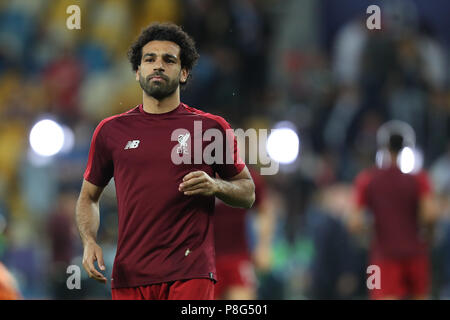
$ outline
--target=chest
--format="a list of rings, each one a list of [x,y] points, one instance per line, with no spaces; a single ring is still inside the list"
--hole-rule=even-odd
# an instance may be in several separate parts
[[[198,169],[204,170],[209,166],[205,162],[203,157],[205,149],[211,144],[211,140],[204,139],[205,134],[210,128],[200,121],[196,121],[189,119],[183,119],[182,121],[176,120],[160,122],[142,121],[131,123],[123,123],[116,125],[108,138],[108,144],[111,151],[115,169],[125,166],[128,167],[132,166],[141,168],[151,166],[153,170],[179,166],[183,168],[195,166]]]

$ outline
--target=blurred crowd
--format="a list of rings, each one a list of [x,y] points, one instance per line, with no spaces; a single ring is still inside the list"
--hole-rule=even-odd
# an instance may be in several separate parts
[[[367,30],[364,1],[345,1],[347,6],[360,9],[358,14],[331,11],[331,1],[301,0],[145,0],[75,0],[14,0],[0,3],[0,176],[0,260],[15,278],[20,295],[27,299],[102,299],[110,297],[110,288],[89,280],[82,271],[82,290],[67,290],[67,265],[81,265],[82,247],[74,222],[74,209],[87,159],[92,132],[100,120],[130,109],[141,102],[142,94],[126,57],[128,48],[143,27],[154,21],[171,21],[179,24],[195,39],[200,55],[190,83],[181,93],[182,101],[193,107],[223,116],[235,128],[270,128],[279,121],[288,120],[294,124],[300,137],[300,155],[295,163],[281,167],[278,174],[265,177],[275,209],[275,220],[270,269],[258,272],[258,297],[262,299],[366,299],[367,244],[354,241],[344,223],[353,203],[352,182],[360,171],[373,165],[377,149],[376,132],[383,123],[392,119],[402,120],[413,126],[424,160],[424,169],[430,172],[441,215],[435,229],[432,246],[432,299],[450,299],[450,107],[448,39],[439,35],[439,21],[432,23],[419,9],[416,1],[384,1],[382,8],[382,30]],[[42,159],[30,150],[28,138],[32,124],[45,117],[52,118],[72,129],[74,137],[72,149],[48,159]],[[98,240],[104,251],[107,275],[111,273],[117,235],[117,213],[113,182],[107,188],[101,202],[101,224]],[[66,8],[74,3],[81,8],[81,30],[68,30]],[[334,18],[339,22],[337,29],[325,24]],[[450,5],[442,2],[442,11],[449,11]]]

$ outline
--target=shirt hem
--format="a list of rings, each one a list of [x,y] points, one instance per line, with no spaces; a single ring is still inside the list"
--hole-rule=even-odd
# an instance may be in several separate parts
[[[215,282],[216,283],[217,282],[217,278],[215,274],[213,272],[213,277],[212,277],[208,274],[195,275],[183,277],[177,277],[159,280],[151,280],[135,283],[121,283],[117,284],[112,281],[111,288],[113,289],[132,288],[145,286],[157,284],[161,283],[165,283],[175,281],[194,279],[201,278],[201,279],[206,278],[211,280]]]

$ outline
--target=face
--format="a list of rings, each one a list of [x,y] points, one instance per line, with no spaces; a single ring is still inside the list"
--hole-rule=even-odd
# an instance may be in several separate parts
[[[180,82],[186,82],[188,74],[186,69],[181,68],[180,51],[180,47],[175,43],[168,41],[155,41],[148,42],[142,49],[142,56],[141,63],[136,73],[136,80],[140,82],[141,87],[148,96],[151,96],[158,100],[161,100],[173,94],[178,89]]]

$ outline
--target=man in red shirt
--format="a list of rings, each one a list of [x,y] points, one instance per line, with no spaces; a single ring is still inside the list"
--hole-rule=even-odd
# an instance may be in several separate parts
[[[249,168],[251,174],[255,185],[255,202],[253,207],[257,210],[255,247],[252,254],[249,249],[247,228],[248,210],[241,208],[232,208],[221,201],[217,199],[215,210],[215,238],[218,281],[215,288],[215,293],[216,299],[237,300],[252,300],[257,299],[257,284],[256,280],[255,267],[261,271],[268,271],[271,263],[271,244],[273,232],[274,221],[273,206],[267,195],[265,182],[261,176],[253,169]]]
[[[358,233],[364,230],[363,211],[367,209],[373,214],[374,230],[370,253],[370,264],[380,267],[380,288],[370,289],[370,298],[375,299],[401,299],[405,298],[422,299],[426,298],[429,292],[430,277],[428,252],[426,240],[422,231],[433,223],[436,218],[432,203],[430,183],[427,174],[423,171],[417,174],[404,174],[397,165],[397,159],[400,151],[403,147],[403,136],[396,134],[392,134],[389,141],[390,164],[389,168],[374,168],[364,171],[358,175],[355,181],[356,201],[356,209],[350,217],[350,227],[353,232]]]
[[[152,24],[144,30],[129,51],[129,58],[143,91],[143,103],[125,113],[108,118],[100,122],[93,135],[87,166],[76,210],[77,224],[84,247],[83,265],[89,276],[101,282],[107,282],[105,276],[93,266],[96,260],[100,270],[105,270],[101,247],[96,242],[96,235],[99,225],[99,198],[104,188],[114,176],[118,207],[118,241],[111,281],[113,299],[214,299],[214,284],[216,280],[213,215],[215,196],[231,206],[250,208],[254,201],[254,184],[247,168],[239,157],[235,137],[222,144],[223,150],[215,150],[225,156],[231,153],[233,161],[218,160],[213,162],[195,159],[199,145],[204,151],[212,142],[197,135],[196,131],[214,130],[229,138],[231,128],[223,118],[192,108],[180,102],[180,86],[186,83],[189,73],[198,57],[193,40],[179,27],[173,24]],[[181,155],[189,161],[177,162],[174,156]]]

